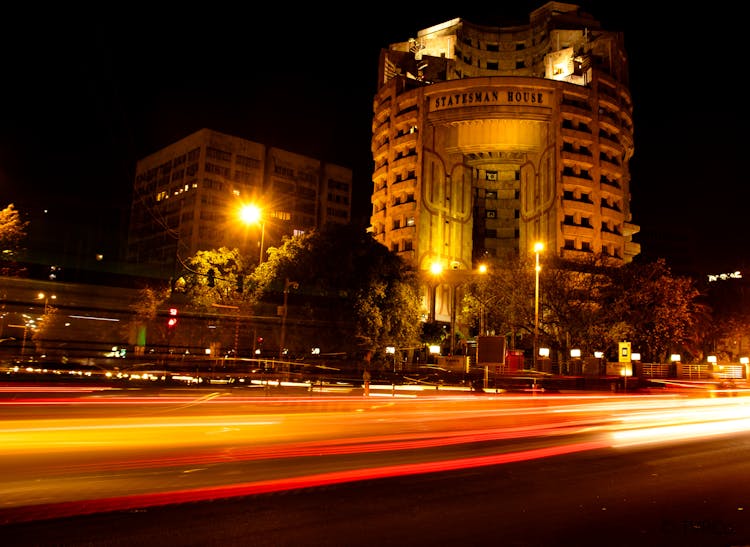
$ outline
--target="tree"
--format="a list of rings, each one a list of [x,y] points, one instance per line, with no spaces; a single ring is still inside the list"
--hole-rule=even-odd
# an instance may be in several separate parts
[[[553,349],[558,352],[563,360],[567,360],[571,348],[581,349],[583,355],[591,355],[596,351],[602,351],[612,346],[607,323],[604,314],[604,304],[606,296],[610,293],[611,283],[606,267],[599,257],[593,256],[587,261],[570,262],[554,258],[547,260],[541,274],[543,291],[541,298],[540,326],[542,339]]]
[[[0,274],[5,275],[18,275],[24,270],[17,264],[18,256],[21,251],[21,244],[27,235],[28,221],[23,221],[13,204],[9,204],[5,209],[0,210]]]
[[[686,361],[700,352],[698,345],[700,326],[709,310],[698,300],[701,295],[694,280],[688,277],[674,276],[664,260],[660,259],[652,263],[630,263],[612,272],[620,294],[612,300],[613,317],[630,325],[633,347],[639,349],[644,358],[656,362],[667,362],[668,355],[672,352],[684,353]]]
[[[347,325],[353,330],[358,349],[364,352],[383,353],[386,346],[414,348],[419,345],[419,292],[415,273],[400,258],[374,239],[370,234],[350,225],[331,224],[308,233],[285,239],[280,247],[268,248],[268,260],[253,273],[253,284],[266,294],[279,292],[284,280],[291,279],[299,284],[298,298],[307,300],[311,316],[335,317],[342,325]]]
[[[237,306],[243,309],[250,309],[257,301],[256,287],[249,284],[245,288],[246,281],[252,279],[248,261],[241,254],[237,248],[231,249],[222,247],[218,249],[199,251],[185,262],[185,273],[182,277],[184,283],[180,283],[182,292],[186,295],[186,300],[191,308],[209,311],[217,305],[224,306]],[[238,290],[240,286],[242,280],[242,291]]]
[[[158,340],[161,344],[166,341],[167,332],[165,327],[157,321],[161,309],[165,307],[170,297],[170,287],[156,287],[148,286],[140,289],[138,299],[129,306],[134,313],[133,318],[126,326],[125,336],[132,341],[137,355],[144,349],[148,342],[148,333],[158,333]]]
[[[31,338],[35,345],[37,354],[45,351],[45,343],[49,343],[50,338],[53,338],[54,331],[60,327],[60,319],[57,308],[49,304],[45,304],[44,308],[44,312],[42,316],[37,319],[36,326],[32,328],[32,333]]]
[[[474,323],[478,331],[484,327],[484,334],[488,333],[504,336],[509,340],[509,347],[514,349],[518,335],[534,333],[534,271],[533,264],[529,258],[509,256],[503,259],[490,261],[486,264],[488,268],[487,273],[481,275],[464,286],[464,296],[461,303],[461,314]]]

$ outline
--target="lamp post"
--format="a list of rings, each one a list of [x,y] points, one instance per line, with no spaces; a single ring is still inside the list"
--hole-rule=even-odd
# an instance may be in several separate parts
[[[257,206],[252,204],[241,206],[239,215],[242,221],[246,224],[260,224],[261,230],[260,248],[259,257],[259,265],[263,263],[264,249],[265,219],[264,221],[262,210]]]
[[[539,258],[540,253],[545,248],[542,242],[537,242],[534,244],[535,262],[535,300],[534,323],[533,350],[533,368],[537,370],[537,357],[539,320],[539,276],[541,268]]]
[[[57,298],[56,295],[47,296],[45,293],[40,292],[36,297],[40,300],[44,300],[44,315],[46,315],[49,311],[49,301],[50,299],[54,300]]]
[[[295,289],[299,289],[299,283],[291,281],[287,278],[285,282],[283,294],[284,294],[284,301],[282,315],[282,320],[280,337],[279,360],[283,358],[285,339],[286,331],[287,305],[288,299],[288,295],[290,287]]]

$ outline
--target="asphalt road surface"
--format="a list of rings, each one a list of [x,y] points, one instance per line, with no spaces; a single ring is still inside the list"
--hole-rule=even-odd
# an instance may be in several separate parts
[[[346,546],[485,545],[733,546],[750,544],[750,435],[744,434],[687,443],[669,444],[636,449],[602,449],[563,456],[456,471],[334,485],[232,499],[135,510],[0,527],[3,545],[78,545],[103,546],[160,545]]]
[[[0,544],[9,546],[254,545],[284,546],[393,545],[680,545],[733,546],[750,544],[750,400],[746,397],[579,396],[376,398],[246,398],[207,392],[190,395],[94,392],[5,394],[0,399]]]

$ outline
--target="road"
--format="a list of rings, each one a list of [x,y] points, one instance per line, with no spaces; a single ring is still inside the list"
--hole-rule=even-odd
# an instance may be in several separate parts
[[[619,544],[741,545],[750,542],[748,470],[750,405],[745,397],[700,397],[679,395],[453,395],[410,397],[251,397],[237,392],[205,391],[144,393],[108,389],[100,392],[2,392],[0,531],[8,544],[27,545],[30,537],[42,544],[133,545],[155,540],[168,545],[387,545],[482,544],[494,540],[510,545]]]

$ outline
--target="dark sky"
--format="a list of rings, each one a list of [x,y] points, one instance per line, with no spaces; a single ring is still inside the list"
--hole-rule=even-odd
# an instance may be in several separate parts
[[[357,193],[354,211],[367,216],[371,189],[370,128],[379,48],[415,36],[418,30],[459,16],[475,22],[517,21],[527,23],[529,13],[543,2],[472,3],[473,13],[436,7],[380,9],[364,14],[303,12],[271,7],[259,18],[234,5],[213,4],[194,11],[184,5],[173,11],[135,11],[131,5],[102,14],[47,13],[47,19],[20,16],[0,34],[3,58],[0,98],[0,207],[10,202],[36,213],[44,207],[87,231],[88,243],[114,253],[127,208],[136,160],[203,127],[207,127],[352,167]],[[746,29],[740,18],[725,10],[692,10],[682,7],[673,14],[648,10],[653,3],[599,1],[579,2],[609,30],[625,31],[635,112],[635,155],[631,162],[633,223],[642,227],[638,238],[646,258],[664,257],[673,265],[690,267],[704,273],[741,269],[750,262],[747,222],[748,192],[744,145],[748,118],[743,78]],[[51,223],[45,228],[59,234],[67,229]]]

